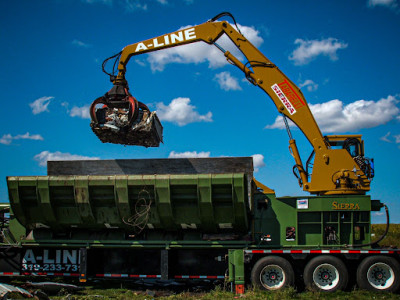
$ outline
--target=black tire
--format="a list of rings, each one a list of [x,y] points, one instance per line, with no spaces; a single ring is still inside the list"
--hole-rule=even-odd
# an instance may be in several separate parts
[[[309,289],[317,291],[332,292],[345,289],[347,285],[348,281],[348,273],[347,269],[345,265],[339,258],[333,256],[329,256],[318,256],[310,260],[307,264],[304,270],[304,275],[303,275],[305,286]]]
[[[251,281],[253,285],[262,289],[269,290],[279,290],[294,285],[294,280],[295,278],[293,269],[291,264],[285,259],[281,257],[277,256],[268,256],[260,259],[257,262],[253,267],[251,273]]]
[[[374,291],[395,292],[399,290],[400,284],[400,265],[398,261],[392,257],[384,256],[371,256],[364,259],[360,264],[357,269],[357,283],[359,288]]]

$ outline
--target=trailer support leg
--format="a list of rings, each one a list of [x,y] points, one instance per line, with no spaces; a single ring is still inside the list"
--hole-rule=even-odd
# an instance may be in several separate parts
[[[169,278],[169,255],[168,250],[161,250],[161,280],[168,280]]]
[[[87,280],[87,249],[85,248],[80,248],[79,253],[80,262],[79,263],[79,281],[82,282],[86,282]]]
[[[245,283],[244,278],[244,254],[243,250],[229,250],[229,281],[234,283],[235,289],[236,294],[244,294],[245,289],[244,286]]]

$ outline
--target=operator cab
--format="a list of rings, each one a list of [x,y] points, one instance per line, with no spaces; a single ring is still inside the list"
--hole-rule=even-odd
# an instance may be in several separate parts
[[[367,177],[368,179],[372,179],[374,176],[374,162],[373,158],[369,158],[365,157],[364,150],[364,142],[362,139],[362,135],[329,135],[325,136],[332,150],[333,149],[344,149],[348,151],[348,152],[357,164]],[[306,170],[307,178],[310,179],[312,172],[313,165],[314,161],[315,151],[313,150],[308,159],[306,165]],[[295,174],[298,179],[300,177]]]
[[[362,135],[328,135],[326,137],[332,149],[346,149],[353,158],[360,156],[364,156],[364,143],[362,139]]]
[[[332,149],[344,149],[348,151],[348,152],[364,173],[368,179],[372,179],[374,176],[374,162],[373,158],[369,158],[365,157],[364,150],[364,142],[362,139],[362,135],[328,135],[326,137]]]

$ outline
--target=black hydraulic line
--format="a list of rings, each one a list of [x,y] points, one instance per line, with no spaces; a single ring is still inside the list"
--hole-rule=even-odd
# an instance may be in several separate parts
[[[305,169],[307,177],[309,177],[310,173],[309,172],[309,166],[311,165],[311,161],[313,158],[315,154],[315,150],[312,150],[312,151],[308,159],[307,158],[306,167],[306,171]]]
[[[116,73],[116,66],[119,61],[120,57],[122,53],[122,50],[115,58],[112,70],[112,74],[115,75]]]
[[[292,170],[294,175],[297,179],[300,186],[301,188],[303,185],[303,183],[300,176],[300,168],[304,173],[303,167],[300,165],[296,164],[294,165]],[[297,171],[299,174],[296,173],[296,169]],[[308,175],[307,173],[306,175]]]
[[[390,223],[389,218],[389,211],[387,205],[383,204],[384,208],[385,208],[386,216],[386,229],[384,233],[383,233],[381,237],[379,237],[376,241],[369,243],[365,244],[361,244],[347,245],[347,247],[358,247],[371,246],[376,245],[385,238],[389,230]]]
[[[356,138],[349,138],[344,141],[343,146],[342,148],[345,149],[353,156],[350,151],[350,146],[355,145],[357,146],[356,151],[361,150],[361,148],[360,141]],[[363,155],[363,153],[358,153],[358,155]],[[357,156],[356,154],[355,156]]]
[[[102,69],[104,73],[110,76],[114,76],[115,74],[115,69],[116,63],[119,59],[119,58],[122,53],[122,51],[104,60],[102,64]],[[106,65],[109,60],[113,59],[114,57],[115,59],[113,66],[112,74],[107,72],[105,69]]]
[[[237,24],[235,19],[231,13],[227,12],[223,12],[210,19],[210,22],[213,22],[221,18],[222,17],[226,16],[230,17],[233,21],[236,28],[240,34],[242,34]]]

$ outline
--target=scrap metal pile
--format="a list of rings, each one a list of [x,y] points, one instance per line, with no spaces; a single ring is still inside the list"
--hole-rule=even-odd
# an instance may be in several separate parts
[[[163,143],[162,136],[163,128],[155,112],[151,112],[146,105],[137,101],[125,88],[122,92],[116,89],[112,90],[102,97],[95,100],[91,105],[90,112],[92,121],[90,125],[93,131],[100,140],[104,143],[110,143],[128,145],[137,145],[146,147],[158,147],[161,141]],[[101,107],[97,107],[100,103]]]

